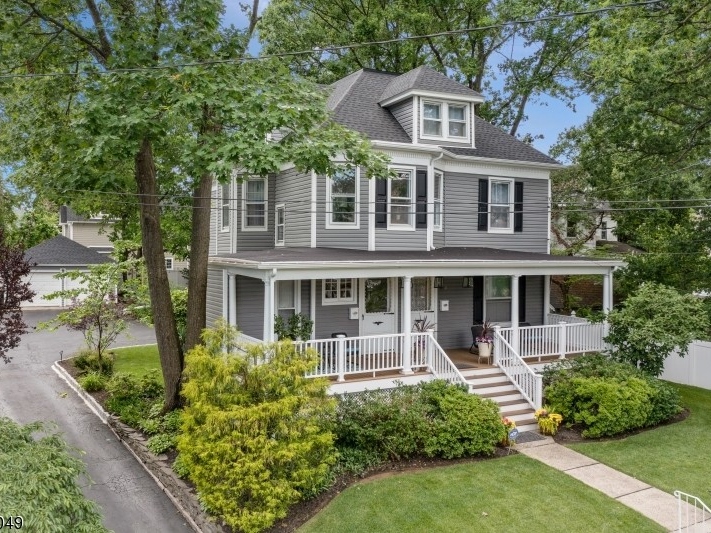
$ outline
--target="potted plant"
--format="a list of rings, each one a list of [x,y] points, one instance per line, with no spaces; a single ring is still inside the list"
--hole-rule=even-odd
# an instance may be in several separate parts
[[[556,435],[559,426],[563,419],[562,415],[559,414],[552,411],[550,407],[544,406],[543,408],[536,410],[534,416],[538,423],[540,433],[544,435]]]
[[[501,422],[505,429],[507,435],[499,442],[503,446],[510,446],[512,443],[509,436],[512,430],[516,429],[516,424],[513,420],[506,417],[502,417]]]
[[[480,334],[475,338],[478,348],[480,357],[488,357],[491,355],[491,351],[493,344],[493,328],[490,322],[485,320],[481,326],[482,328]]]
[[[428,332],[434,332],[434,327],[435,329],[436,324],[432,322],[426,317],[419,316],[421,317],[414,321],[413,331],[421,333]]]

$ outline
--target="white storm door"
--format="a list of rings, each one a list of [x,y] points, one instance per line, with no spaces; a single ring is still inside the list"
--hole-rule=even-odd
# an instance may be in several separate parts
[[[372,278],[363,280],[360,284],[361,336],[392,334],[397,333],[395,301],[393,294],[395,284],[392,278]]]

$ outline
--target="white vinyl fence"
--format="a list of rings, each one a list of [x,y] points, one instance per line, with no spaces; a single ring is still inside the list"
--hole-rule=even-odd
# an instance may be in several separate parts
[[[711,390],[711,342],[701,341],[695,341],[689,346],[689,350],[686,356],[682,358],[675,353],[666,358],[664,370],[661,378],[672,382],[689,385]]]

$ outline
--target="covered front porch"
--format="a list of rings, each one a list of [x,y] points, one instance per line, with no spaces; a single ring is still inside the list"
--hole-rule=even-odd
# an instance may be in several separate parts
[[[496,324],[492,364],[502,369],[514,380],[529,380],[530,384],[520,384],[533,403],[535,395],[534,377],[526,362],[601,349],[605,326],[549,313],[550,276],[556,274],[584,274],[600,276],[604,312],[611,308],[613,271],[619,262],[480,248],[446,248],[429,251],[374,251],[313,248],[248,252],[210,259],[211,267],[219,267],[222,275],[222,315],[242,332],[245,341],[276,341],[274,326],[277,315],[286,318],[300,312],[310,318],[314,325],[310,339],[302,339],[301,347],[312,347],[319,353],[320,363],[313,375],[330,377],[342,382],[350,376],[364,376],[392,372],[405,376],[424,371],[450,381],[467,383],[447,351],[468,350],[472,344],[472,325],[487,320]],[[471,361],[478,359],[472,352]]]

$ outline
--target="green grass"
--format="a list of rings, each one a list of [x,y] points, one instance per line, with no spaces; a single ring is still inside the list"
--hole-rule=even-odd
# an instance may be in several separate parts
[[[524,531],[537,532],[614,532],[623,531],[646,532],[665,531],[662,527],[610,498],[563,473],[521,455],[504,458],[397,475],[355,485],[346,490],[299,530],[303,533],[348,532],[480,532]]]
[[[577,451],[636,478],[667,492],[679,490],[695,495],[707,503],[711,502],[711,464],[708,460],[709,449],[711,445],[711,391],[694,387],[677,385],[681,392],[683,405],[691,410],[689,417],[682,422],[661,427],[617,441],[583,443],[569,446]]]
[[[158,352],[157,345],[142,346],[123,348],[119,348],[112,350],[115,354],[114,372],[125,372],[133,375],[139,377],[154,369],[158,370],[159,381],[162,385],[163,380]]]

